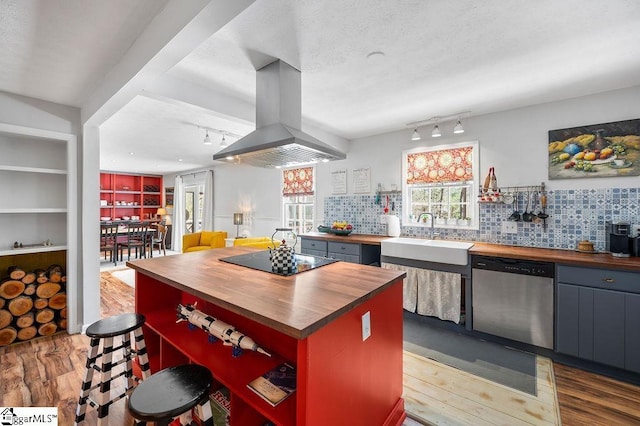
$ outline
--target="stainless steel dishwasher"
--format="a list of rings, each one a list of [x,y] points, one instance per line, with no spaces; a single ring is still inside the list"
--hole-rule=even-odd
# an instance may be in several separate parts
[[[473,329],[479,331],[546,348],[553,349],[553,316],[554,296],[553,289],[554,263],[479,256],[472,256],[472,289]]]

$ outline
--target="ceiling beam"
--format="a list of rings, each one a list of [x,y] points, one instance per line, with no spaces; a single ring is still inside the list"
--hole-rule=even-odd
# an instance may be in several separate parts
[[[174,66],[204,41],[252,4],[256,0],[235,0],[231,2],[224,0],[193,0],[186,2],[179,0],[169,0],[163,10],[156,16],[115,67],[108,72],[102,82],[82,105],[82,123],[98,126],[129,102],[161,75]]]

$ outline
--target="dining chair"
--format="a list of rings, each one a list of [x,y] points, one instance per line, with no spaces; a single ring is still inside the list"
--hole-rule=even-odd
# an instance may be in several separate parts
[[[161,224],[157,224],[156,227],[157,227],[156,231],[153,235],[151,242],[151,257],[153,257],[153,251],[157,245],[159,254],[162,250],[164,256],[166,256],[166,241],[167,227]]]
[[[109,223],[101,223],[100,228],[100,254],[105,253],[105,259],[108,252],[110,256],[109,260],[114,262],[114,265],[117,265],[118,255],[118,240],[117,242],[118,225]]]
[[[123,258],[123,253],[125,248],[127,249],[128,259],[130,261],[132,248],[134,249],[136,258],[146,257],[146,248],[148,244],[148,225],[142,222],[130,222],[127,227],[127,238],[125,242],[119,243],[120,257],[121,261]]]

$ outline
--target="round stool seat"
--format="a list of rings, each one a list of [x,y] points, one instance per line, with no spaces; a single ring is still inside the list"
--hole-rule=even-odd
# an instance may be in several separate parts
[[[139,420],[159,422],[157,421],[169,420],[186,412],[200,403],[208,397],[212,384],[213,378],[209,370],[203,366],[192,364],[188,364],[168,368],[152,375],[139,384],[129,398],[128,406],[132,416]]]
[[[86,335],[90,337],[102,338],[118,336],[132,331],[142,326],[145,322],[145,318],[143,315],[135,313],[126,313],[119,315],[110,317],[97,321],[89,326],[86,331]]]

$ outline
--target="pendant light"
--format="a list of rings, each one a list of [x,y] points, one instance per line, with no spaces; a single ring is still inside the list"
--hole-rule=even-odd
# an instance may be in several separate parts
[[[455,134],[459,134],[464,133],[464,129],[462,125],[460,120],[458,120],[457,123],[454,128],[453,133]]]
[[[206,145],[211,145],[212,143],[210,138],[208,134],[208,130],[207,128],[206,133],[203,143]]]
[[[417,129],[414,129],[414,131],[411,138],[412,141],[416,141],[421,140],[421,137]]]
[[[228,146],[228,144],[225,138],[225,136],[223,133],[221,141],[220,146],[221,147],[223,148]]]
[[[434,137],[440,137],[441,135],[441,133],[437,123],[436,123],[432,132],[431,136]]]

